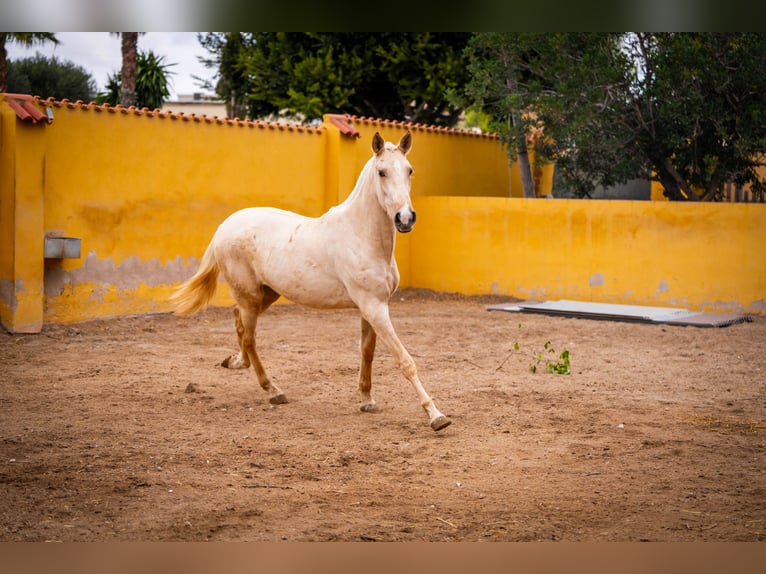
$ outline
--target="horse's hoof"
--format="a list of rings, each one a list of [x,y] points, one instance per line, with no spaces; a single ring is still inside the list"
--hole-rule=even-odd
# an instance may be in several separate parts
[[[359,409],[363,412],[370,413],[374,413],[379,412],[379,409],[376,403],[373,402],[369,403],[362,404]]]
[[[280,394],[274,396],[269,399],[269,402],[274,405],[285,404],[289,401],[287,399],[284,394]]]
[[[246,369],[249,367],[249,363],[245,363],[237,353],[228,357],[223,360],[220,364],[222,367],[230,369]]]
[[[430,422],[430,425],[433,430],[436,431],[442,430],[451,424],[451,420],[445,416],[442,415]]]

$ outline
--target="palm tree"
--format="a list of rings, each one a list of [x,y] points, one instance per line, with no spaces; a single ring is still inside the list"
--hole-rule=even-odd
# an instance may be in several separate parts
[[[52,42],[56,44],[60,43],[53,33],[45,32],[0,32],[0,93],[7,91],[7,57],[6,42],[15,42],[23,45],[30,46],[39,43]]]
[[[167,68],[176,65],[165,63],[163,56],[158,56],[151,51],[145,53],[139,50],[137,60],[137,69],[134,92],[135,96],[134,105],[139,108],[159,109],[169,94],[170,76],[174,73]],[[111,105],[121,104],[121,94],[125,93],[122,87],[122,72],[117,72],[109,75],[105,90],[97,95],[96,102],[100,104],[107,103]]]
[[[120,104],[127,107],[136,105],[136,88],[138,61],[138,51],[137,46],[138,36],[138,32],[121,32],[122,46],[122,60],[121,81]]]
[[[166,64],[163,56],[158,56],[151,51],[146,53],[139,51],[136,84],[136,106],[141,107],[146,107],[150,109],[160,109],[170,93],[169,89],[170,77],[174,72],[167,69],[175,63]]]

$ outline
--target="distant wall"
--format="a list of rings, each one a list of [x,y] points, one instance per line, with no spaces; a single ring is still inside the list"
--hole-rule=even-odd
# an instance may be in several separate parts
[[[766,310],[766,267],[761,245],[766,224],[766,204],[687,203],[613,200],[605,201],[554,199],[430,197],[419,199],[418,228],[411,244],[409,280],[413,286],[472,294],[496,293],[526,299],[560,299],[683,307],[698,310],[762,313]]]
[[[112,316],[170,311],[168,298],[175,287],[192,273],[218,224],[233,211],[248,206],[271,205],[315,217],[346,198],[370,153],[373,132],[397,142],[407,128],[413,132],[413,202],[419,218],[414,233],[398,237],[396,254],[402,277],[401,285],[471,293],[502,293],[517,296],[563,296],[585,300],[665,304],[762,312],[766,290],[757,232],[766,228],[766,205],[710,205],[646,202],[521,199],[520,177],[495,136],[366,118],[326,115],[323,125],[311,128],[31,98],[0,94],[0,322],[12,332],[39,332],[44,322],[67,323]],[[44,258],[45,237],[62,236],[81,240],[79,258]],[[551,192],[552,167],[537,172],[540,194]],[[228,305],[232,302],[226,288],[220,290],[213,304]]]

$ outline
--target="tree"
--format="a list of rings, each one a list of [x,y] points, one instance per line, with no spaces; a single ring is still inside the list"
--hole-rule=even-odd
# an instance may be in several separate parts
[[[159,57],[151,51],[147,52],[139,52],[137,58],[137,70],[135,84],[135,106],[139,108],[159,109],[169,94],[169,76],[173,73],[167,69],[176,64],[164,64],[164,57]],[[121,99],[123,93],[121,72],[109,75],[105,92],[101,93],[97,99],[98,103],[108,103],[112,105],[123,104]]]
[[[260,32],[209,38],[206,46],[213,55],[209,62],[221,62],[221,80],[217,87],[219,97],[231,97],[235,92],[226,90],[233,86],[246,89],[249,117],[260,117],[285,110],[293,114],[302,114],[311,121],[326,113],[344,113],[441,125],[454,125],[461,111],[448,100],[447,93],[462,85],[467,79],[463,50],[470,35],[466,33],[313,33]]]
[[[85,69],[69,61],[61,62],[55,57],[47,58],[38,53],[35,57],[22,59],[17,61],[10,61],[8,65],[8,91],[15,93],[33,94],[45,98],[52,97],[59,100],[64,99],[90,101],[95,97],[96,89],[96,82]]]
[[[228,33],[199,33],[197,37],[199,42],[210,54],[209,58],[198,57],[205,66],[216,70],[217,83],[213,84],[211,80],[204,80],[202,86],[206,89],[213,91],[226,102],[227,116],[231,118],[246,118],[248,114],[248,103],[249,79],[240,62],[240,57],[245,47],[245,41],[242,33],[236,32]]]
[[[136,105],[137,101],[136,97],[138,57],[138,50],[137,48],[138,32],[121,32],[121,50],[122,56],[121,81],[120,104],[126,107]]]
[[[630,100],[626,123],[639,140],[643,156],[651,166],[667,197],[673,200],[712,200],[719,197],[724,183],[751,184],[753,192],[763,194],[766,186],[755,170],[764,163],[766,148],[766,36],[760,33],[717,33],[653,34],[630,34],[625,44],[630,56],[641,66],[632,87],[636,95]]]
[[[168,64],[164,63],[164,56],[157,56],[151,51],[146,52],[139,52],[137,65],[136,88],[136,97],[137,105],[151,109],[159,109],[170,94],[169,90],[170,76],[174,73],[167,69],[176,64],[172,63]]]
[[[531,116],[523,113],[525,108],[524,97],[528,90],[523,82],[523,60],[530,48],[528,44],[529,35],[497,33],[488,33],[474,36],[469,43],[468,53],[471,79],[467,86],[466,91],[474,102],[478,102],[491,117],[494,125],[508,147],[510,158],[518,160],[524,197],[536,197],[528,150],[528,127],[523,119]]]
[[[615,80],[609,63],[619,38],[615,35],[583,33],[569,34],[534,33],[481,33],[473,37],[467,50],[471,75],[465,91],[468,102],[479,106],[493,119],[492,126],[506,144],[510,158],[520,162],[525,197],[534,197],[529,161],[526,156],[529,147],[534,146],[536,162],[556,161],[557,170],[563,173],[568,184],[579,196],[587,196],[597,183],[608,185],[619,182],[624,173],[624,165],[605,144],[611,140],[597,135],[602,120],[611,124],[616,109],[614,101],[598,100],[603,92],[612,93]],[[625,139],[623,134],[612,133],[613,137]],[[594,101],[602,102],[596,107],[590,104]]]
[[[7,53],[6,44],[9,42],[16,42],[24,45],[29,46],[39,43],[51,42],[55,44],[60,43],[53,33],[45,32],[0,32],[0,93],[7,91]]]
[[[564,179],[577,195],[586,197],[596,185],[610,186],[634,178],[653,178],[660,182],[671,200],[710,200],[718,197],[725,181],[752,185],[755,192],[764,188],[756,172],[766,149],[766,69],[766,37],[761,34],[606,34],[584,33],[554,34],[478,34],[467,51],[473,76],[465,92],[468,99],[490,111],[506,141],[532,130],[544,130],[545,136],[537,139],[537,160],[554,160]],[[507,51],[518,83],[512,90],[507,82],[508,69],[499,67],[491,49]],[[510,127],[507,120],[515,113],[527,118],[519,125]]]

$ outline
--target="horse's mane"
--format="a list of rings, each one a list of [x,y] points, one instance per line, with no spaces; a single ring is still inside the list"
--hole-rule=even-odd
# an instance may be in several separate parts
[[[343,209],[355,199],[361,192],[372,171],[374,156],[367,161],[360,174],[352,191],[346,199],[341,203],[333,207],[328,211],[333,212]]]

